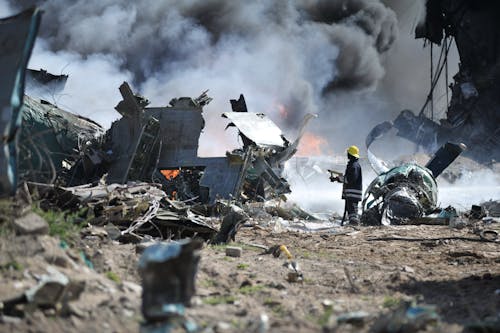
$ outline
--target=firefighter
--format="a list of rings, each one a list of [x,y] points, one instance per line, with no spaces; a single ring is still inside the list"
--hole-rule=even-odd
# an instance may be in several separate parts
[[[331,176],[330,179],[333,182],[337,181],[343,183],[343,188],[342,197],[345,201],[345,206],[344,213],[341,225],[343,225],[347,213],[348,214],[349,224],[359,224],[358,208],[358,204],[362,197],[362,173],[360,165],[358,161],[359,159],[359,147],[352,145],[347,150],[348,163],[344,175]]]

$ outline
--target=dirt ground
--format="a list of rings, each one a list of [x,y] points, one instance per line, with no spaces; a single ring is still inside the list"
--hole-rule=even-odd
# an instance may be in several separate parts
[[[273,229],[256,226],[245,226],[236,234],[236,243],[229,245],[243,247],[242,256],[237,258],[225,256],[225,246],[205,245],[201,252],[201,259],[196,280],[197,292],[186,314],[206,332],[348,332],[369,332],[378,317],[390,315],[405,300],[435,306],[441,320],[427,328],[427,332],[462,332],[465,324],[483,320],[500,312],[500,243],[481,241],[472,226],[460,230],[442,226],[340,227],[326,231],[313,233],[293,231],[273,232]],[[70,303],[69,309],[49,309],[23,308],[25,318],[1,317],[0,332],[137,332],[143,319],[140,311],[141,297],[140,279],[137,270],[138,256],[135,245],[118,243],[105,238],[87,237],[65,249],[57,238],[46,236],[15,236],[4,232],[0,239],[1,266],[0,300],[6,300],[19,294],[36,283],[36,279],[51,265],[74,281],[84,281],[85,287],[79,299]],[[289,249],[303,274],[303,282],[288,282],[287,277],[291,269],[285,266],[284,254],[277,259],[254,244],[269,246],[284,244]],[[359,324],[338,324],[338,318],[355,311],[365,311]],[[500,231],[500,225],[493,223],[487,227]],[[87,267],[91,261],[93,268]]]

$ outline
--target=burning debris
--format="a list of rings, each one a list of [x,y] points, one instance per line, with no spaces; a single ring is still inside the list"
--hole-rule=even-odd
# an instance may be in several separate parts
[[[133,94],[128,84],[124,83],[120,88],[123,99],[115,108],[124,116],[114,123],[105,134],[100,126],[88,119],[76,116],[45,102],[38,102],[27,96],[24,106],[23,126],[24,130],[20,141],[21,149],[20,178],[24,180],[52,182],[72,186],[96,182],[105,175],[106,183],[125,183],[129,181],[144,181],[162,184],[169,198],[178,200],[214,204],[217,198],[253,200],[268,197],[275,197],[290,191],[287,182],[281,176],[283,165],[296,151],[305,126],[312,115],[306,116],[297,139],[292,143],[285,138],[278,127],[264,115],[247,112],[242,95],[238,107],[233,101],[233,112],[224,113],[223,117],[231,120],[230,126],[236,126],[244,143],[243,147],[228,153],[225,157],[202,158],[197,156],[199,136],[205,124],[202,115],[203,107],[212,100],[205,92],[196,99],[185,97],[173,99],[167,107],[147,107],[149,100]]]
[[[0,305],[0,325],[25,325],[24,316],[29,330],[38,319],[70,317],[72,331],[133,330],[138,328],[139,305],[134,303],[142,292],[142,333],[182,329],[193,332],[197,327],[190,319],[193,304],[197,323],[206,331],[268,331],[294,326],[291,330],[329,330],[328,321],[342,325],[359,325],[354,329],[366,331],[375,314],[362,311],[351,312],[352,302],[307,300],[334,291],[350,301],[354,295],[370,292],[369,303],[392,308],[393,313],[382,312],[372,331],[381,331],[400,322],[414,330],[440,322],[434,307],[415,306],[401,300],[378,301],[377,297],[398,289],[403,294],[420,287],[397,282],[402,278],[429,283],[425,265],[403,266],[398,261],[392,268],[388,257],[368,242],[377,241],[418,241],[420,245],[409,251],[403,246],[396,247],[397,259],[414,260],[402,254],[426,252],[453,238],[425,239],[427,230],[411,230],[424,238],[384,238],[384,230],[406,232],[405,228],[359,228],[350,226],[337,232],[338,225],[300,208],[296,203],[283,203],[291,188],[284,176],[284,164],[296,153],[301,139],[307,140],[313,153],[320,153],[323,138],[303,131],[313,115],[305,115],[295,140],[290,140],[266,114],[249,112],[243,95],[231,101],[232,112],[224,112],[221,117],[237,130],[242,146],[221,156],[207,158],[198,156],[200,136],[205,127],[204,108],[211,100],[206,91],[196,98],[184,97],[172,99],[167,106],[151,107],[147,98],[136,94],[126,81],[118,88],[123,98],[115,108],[122,116],[106,131],[92,120],[69,113],[46,101],[35,99],[30,90],[63,90],[67,75],[51,75],[45,71],[28,71],[27,94],[21,104],[22,81],[26,60],[19,53],[31,48],[32,40],[9,51],[5,64],[11,67],[13,57],[24,61],[10,69],[0,110],[7,155],[1,155],[1,194],[6,195],[16,189],[16,180],[22,181],[17,200],[24,205],[11,221],[17,235],[0,244],[0,275],[8,277]],[[436,213],[438,192],[436,179],[464,149],[463,145],[446,143],[426,165],[405,164],[389,168],[370,151],[370,144],[393,124],[382,124],[367,137],[368,156],[378,175],[367,190],[363,202],[365,224],[410,224]],[[482,242],[480,250],[448,251],[456,245],[450,243],[438,258],[474,258],[474,271],[486,271],[497,259],[498,232],[474,225],[475,238],[462,237],[469,231],[453,231],[462,236],[453,240]],[[466,216],[468,220],[490,224],[498,221],[490,215],[498,213],[498,202],[492,201],[480,206],[473,206]],[[335,164],[333,160],[315,161],[299,158],[294,162],[306,180]],[[64,226],[77,226],[75,243],[53,237],[55,222],[44,216],[57,212],[62,214]],[[497,279],[488,272],[474,279],[484,295],[497,294]],[[339,81],[329,83],[323,92],[356,84],[349,76],[352,71],[340,71]],[[439,210],[439,216],[455,227],[463,221],[454,208]],[[0,26],[19,19],[25,24],[38,25],[34,10],[0,22]],[[315,6],[303,5],[303,10],[320,23],[327,19]],[[382,53],[393,42],[382,33],[376,37],[377,50]],[[268,261],[264,253],[278,257],[281,252],[288,258],[284,266]],[[208,323],[204,319],[227,314],[231,322]],[[481,91],[467,85],[463,89],[471,99],[477,98]],[[493,302],[482,301],[481,314],[494,311]],[[36,274],[48,264],[57,265],[60,270],[46,269],[51,276]],[[454,288],[444,305],[459,303]],[[385,14],[375,1],[368,14]],[[124,320],[121,327],[105,321],[112,316]],[[365,26],[365,13],[350,24]],[[280,114],[290,122],[294,121],[285,108],[280,108]],[[295,325],[295,320],[305,316],[309,318],[304,326]],[[325,241],[343,238],[333,246],[325,246]],[[131,281],[122,281],[124,277],[142,281],[142,287]],[[386,17],[386,29],[392,30],[391,17]],[[22,255],[27,268],[15,260]],[[33,39],[24,26],[18,30]],[[373,263],[365,264],[367,255],[374,258]],[[354,11],[350,3],[342,11]],[[231,269],[219,270],[225,264],[231,265]],[[200,261],[202,248],[207,257]],[[4,217],[0,215],[0,226],[4,226]],[[258,255],[254,248],[266,250]],[[443,293],[439,280],[436,289]],[[364,0],[353,7],[366,5]],[[212,305],[219,306],[215,314]],[[100,313],[111,311],[108,317]]]

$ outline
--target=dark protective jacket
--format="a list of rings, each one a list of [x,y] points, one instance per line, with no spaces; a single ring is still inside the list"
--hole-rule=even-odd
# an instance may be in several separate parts
[[[358,159],[350,157],[346,169],[344,177],[344,184],[343,188],[342,199],[349,199],[355,201],[360,201],[362,198],[362,175],[361,168],[359,164]]]

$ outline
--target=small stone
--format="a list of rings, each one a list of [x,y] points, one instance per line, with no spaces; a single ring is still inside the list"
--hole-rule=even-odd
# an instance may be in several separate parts
[[[334,304],[334,302],[333,301],[329,299],[324,299],[326,300],[323,300],[321,304],[326,308],[332,308]]]
[[[237,316],[243,317],[248,315],[248,313],[247,309],[243,308],[241,309],[236,312],[235,313],[236,317]]]
[[[70,314],[83,319],[87,317],[87,313],[75,305],[71,303],[68,303],[68,309]]]
[[[271,288],[273,288],[278,290],[282,290],[286,289],[286,286],[285,285],[281,283],[277,283],[273,281],[274,282],[272,282],[267,285]]]
[[[215,328],[216,333],[227,332],[231,331],[231,324],[224,322],[218,322]]]
[[[242,248],[240,247],[235,247],[229,246],[227,247],[226,248],[226,256],[235,257],[241,257],[242,252]]]
[[[337,323],[340,324],[350,324],[358,326],[362,326],[365,322],[370,316],[367,312],[362,311],[358,311],[356,312],[350,312],[342,315],[337,318]]]
[[[139,285],[133,282],[127,281],[123,281],[122,284],[123,289],[140,295],[142,292],[142,287]]]
[[[411,273],[415,273],[414,269],[408,266],[403,266],[402,269],[403,272]]]
[[[133,311],[129,309],[123,309],[122,312],[124,316],[130,318],[134,316],[134,311]]]
[[[46,309],[42,312],[44,312],[45,316],[54,317],[57,313],[55,309],[51,308],[47,309]]]
[[[4,315],[0,315],[0,323],[9,324],[17,324],[21,322],[21,319],[17,317],[8,316]]]
[[[41,217],[35,213],[31,212],[21,217],[16,219],[13,224],[17,234],[24,235],[40,235],[47,234],[49,230],[49,226],[47,222]]]
[[[289,272],[287,276],[287,281],[290,282],[297,282],[299,279],[300,275],[296,272]]]

